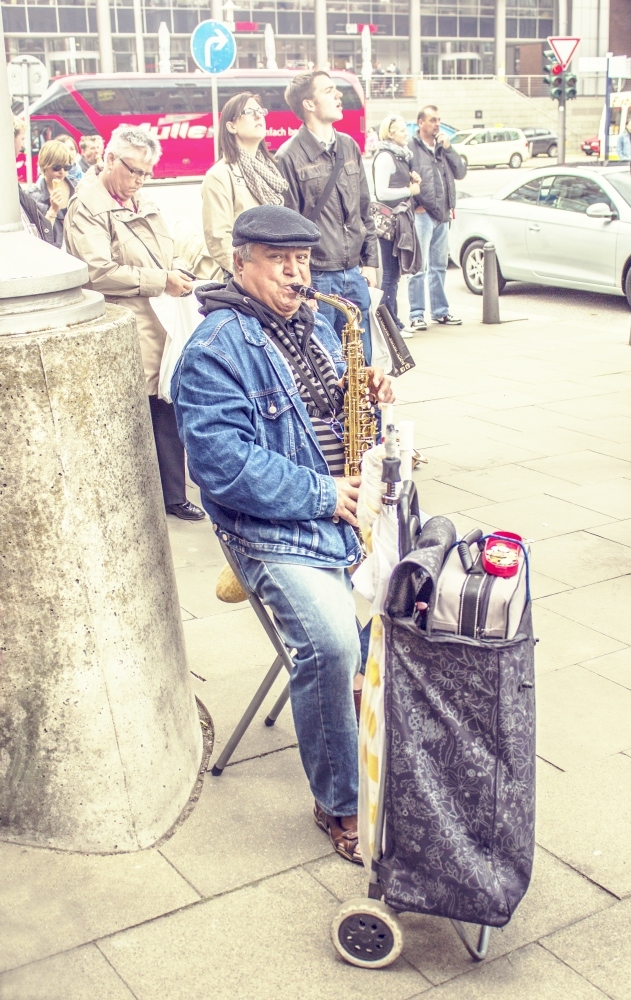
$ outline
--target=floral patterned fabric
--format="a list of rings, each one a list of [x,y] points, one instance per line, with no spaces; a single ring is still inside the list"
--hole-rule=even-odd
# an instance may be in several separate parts
[[[482,641],[421,631],[410,618],[384,617],[387,649],[385,703],[387,743],[386,792],[386,850],[380,866],[380,881],[384,887],[386,902],[398,910],[422,912],[490,926],[505,925],[528,888],[534,851],[535,763],[534,646],[530,609],[528,605],[515,639]]]

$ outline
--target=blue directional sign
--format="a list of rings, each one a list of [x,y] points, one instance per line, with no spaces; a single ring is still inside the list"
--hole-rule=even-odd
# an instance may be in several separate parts
[[[191,51],[194,61],[200,69],[209,74],[218,74],[230,68],[236,58],[236,44],[233,34],[225,24],[216,20],[207,20],[198,24],[191,36]]]

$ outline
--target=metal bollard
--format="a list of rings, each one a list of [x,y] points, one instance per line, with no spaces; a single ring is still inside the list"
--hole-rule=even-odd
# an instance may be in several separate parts
[[[497,273],[497,259],[495,245],[487,241],[484,245],[483,288],[483,314],[482,323],[487,324],[500,324],[498,280]]]

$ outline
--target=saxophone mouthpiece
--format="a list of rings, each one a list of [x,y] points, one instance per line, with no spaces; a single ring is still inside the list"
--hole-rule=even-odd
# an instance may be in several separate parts
[[[291,284],[289,287],[295,292],[299,295],[307,299],[316,299],[316,289],[312,288],[312,287],[299,284]]]

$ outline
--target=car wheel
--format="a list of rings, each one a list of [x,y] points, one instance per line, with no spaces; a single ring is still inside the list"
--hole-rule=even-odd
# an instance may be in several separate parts
[[[465,282],[470,292],[477,295],[483,295],[484,249],[485,241],[480,238],[471,242],[467,247],[462,258],[462,269]],[[505,289],[506,281],[500,273],[499,261],[497,265],[498,279],[498,289],[500,293]]]
[[[624,291],[630,308],[631,308],[631,263],[630,264],[626,276],[624,287]]]
[[[509,160],[509,167],[515,169],[519,168],[522,163],[522,156],[518,153],[513,153]]]
[[[547,152],[548,157],[555,157],[557,156],[558,148],[556,143],[549,145]]]
[[[484,166],[487,169],[495,169],[497,165],[495,164],[488,164]]]
[[[591,150],[584,150],[585,154],[588,156],[594,155],[593,154],[593,150],[589,149]]]

